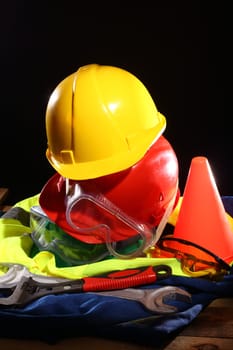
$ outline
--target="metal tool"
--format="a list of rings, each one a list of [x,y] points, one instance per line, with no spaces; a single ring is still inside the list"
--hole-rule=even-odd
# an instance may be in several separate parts
[[[157,280],[166,278],[171,275],[171,268],[167,265],[159,265],[155,266],[150,266],[111,272],[106,275],[82,278],[83,279],[70,280],[54,283],[54,280],[52,283],[40,282],[34,278],[31,274],[22,275],[21,278],[14,287],[10,287],[5,284],[0,284],[0,293],[7,295],[0,298],[0,306],[22,306],[40,297],[51,294],[74,293],[122,289],[153,283]]]
[[[48,276],[31,273],[26,266],[20,264],[8,263],[0,263],[0,266],[7,267],[9,268],[7,272],[4,275],[0,276],[0,289],[14,288],[21,280],[24,277],[31,277],[36,281],[42,283],[59,283],[65,281],[69,280],[68,279],[52,276]]]
[[[166,301],[177,300],[189,303],[191,302],[191,294],[183,289],[173,286],[164,286],[166,287],[161,287],[154,289],[141,289],[131,288],[118,290],[108,291],[104,291],[96,293],[100,295],[120,298],[132,300],[137,301],[144,305],[148,310],[158,313],[172,313],[177,311],[177,307],[172,305],[167,304]]]

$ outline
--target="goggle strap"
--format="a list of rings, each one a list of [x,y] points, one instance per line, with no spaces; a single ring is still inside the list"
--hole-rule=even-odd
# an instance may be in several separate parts
[[[161,236],[168,222],[169,217],[171,214],[172,213],[176,198],[178,189],[178,181],[177,179],[176,188],[174,194],[165,211],[161,220],[156,229],[153,240],[151,246],[155,246],[156,242],[157,243]]]

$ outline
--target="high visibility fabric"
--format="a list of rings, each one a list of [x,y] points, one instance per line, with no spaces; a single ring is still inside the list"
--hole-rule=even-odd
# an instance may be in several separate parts
[[[193,296],[190,303],[172,300],[171,304],[177,307],[177,312],[166,316],[149,311],[136,301],[104,296],[94,293],[65,293],[58,295],[48,295],[34,301],[22,308],[0,308],[0,319],[1,323],[0,332],[0,337],[35,338],[50,341],[55,341],[64,337],[90,335],[112,338],[159,346],[162,342],[175,334],[185,326],[189,325],[206,306],[213,300],[220,297],[233,297],[233,274],[226,275],[221,281],[211,281],[206,279],[189,277],[179,274],[179,270],[174,263],[173,259],[162,259],[163,263],[170,262],[173,272],[172,276],[140,288],[157,288],[168,285],[183,288]],[[20,220],[4,216],[0,221],[1,247],[0,256],[6,258],[8,253],[11,259],[18,259],[18,253],[21,252],[19,260],[24,261],[33,273],[39,271],[43,274],[52,275],[56,274],[65,277],[76,278],[87,275],[93,275],[97,272],[113,269],[128,268],[134,264],[141,266],[149,265],[156,260],[159,264],[161,259],[138,258],[125,261],[114,259],[91,264],[69,268],[56,268],[54,255],[46,252],[40,252],[32,258],[27,255],[30,250],[30,235],[22,233],[27,226],[20,229]],[[37,196],[14,206],[27,212],[32,203],[37,206]],[[229,215],[233,216],[233,197],[222,198]],[[12,246],[8,241],[15,242]],[[17,253],[14,249],[18,244]],[[5,248],[5,255],[1,256]],[[27,206],[30,201],[29,208]]]
[[[95,263],[69,267],[57,267],[55,257],[53,253],[46,251],[42,251],[30,258],[30,253],[32,249],[33,242],[30,236],[31,231],[29,226],[25,226],[25,221],[29,223],[29,215],[30,207],[38,204],[39,195],[35,195],[18,203],[5,215],[0,220],[0,237],[4,238],[0,240],[0,262],[16,263],[25,265],[31,272],[44,275],[53,276],[57,276],[65,278],[73,279],[103,274],[111,271],[129,269],[131,268],[162,264],[166,264],[170,265],[174,274],[179,275],[185,275],[182,270],[180,264],[176,259],[154,258],[115,259],[105,260]],[[5,268],[0,268],[0,274],[5,273]],[[23,216],[24,224],[20,224],[20,220]],[[25,214],[28,214],[28,219],[25,219]]]

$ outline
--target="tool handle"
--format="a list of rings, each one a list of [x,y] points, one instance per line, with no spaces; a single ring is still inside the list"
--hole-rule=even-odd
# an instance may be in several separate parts
[[[63,281],[65,282],[51,283],[45,283],[34,280],[33,277],[24,277],[17,286],[11,296],[3,299],[0,303],[6,306],[9,305],[22,306],[40,297],[51,294],[71,293],[90,292],[105,290],[123,289],[136,286],[153,283],[158,279],[169,277],[171,273],[171,268],[166,265],[159,265],[154,267],[150,266],[118,271],[111,272],[104,276],[88,277],[82,279]]]
[[[67,281],[58,283],[42,283],[34,280],[30,277],[23,283],[22,288],[22,292],[19,297],[18,304],[24,304],[29,302],[40,297],[51,294],[72,293],[77,293],[84,292],[105,290],[122,289],[139,285],[152,283],[156,281],[156,274],[152,267],[150,266],[145,269],[132,269],[112,272],[106,276],[88,277],[82,279],[74,280]]]
[[[156,274],[152,266],[144,268],[138,268],[126,270],[118,271],[109,274],[105,277],[92,277],[84,278],[83,291],[87,292],[90,291],[96,291],[107,290],[122,289],[155,282],[156,280]]]

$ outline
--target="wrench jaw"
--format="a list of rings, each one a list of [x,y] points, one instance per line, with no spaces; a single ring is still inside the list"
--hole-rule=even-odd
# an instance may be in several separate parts
[[[0,287],[1,289],[6,288],[12,288],[16,287],[19,282],[24,278],[29,277],[27,278],[31,277],[36,281],[42,283],[54,283],[63,282],[67,281],[67,279],[58,277],[54,277],[50,276],[42,275],[31,273],[27,267],[21,264],[9,263],[0,263],[0,266],[9,268],[8,269],[7,271],[4,275],[0,276]]]
[[[1,263],[1,266],[6,267],[8,267],[8,269],[6,273],[0,277],[0,287],[3,288],[11,288],[15,287],[22,278],[24,275],[25,277],[28,271],[23,265],[10,263]]]
[[[190,293],[189,293],[183,289],[177,287],[169,286],[168,286],[160,288],[160,292],[154,300],[154,308],[156,308],[156,312],[164,314],[176,313],[178,310],[178,308],[170,303],[174,301],[178,301],[186,303],[190,303],[192,302],[192,298]],[[152,305],[147,305],[151,307],[152,309]]]
[[[101,295],[136,301],[140,303],[148,310],[156,314],[167,314],[174,313],[178,311],[177,307],[170,303],[176,301],[181,301],[187,303],[191,303],[192,299],[191,294],[183,289],[173,286],[165,286],[165,287],[142,289],[144,288],[130,288],[119,290],[103,291],[94,293]]]
[[[26,266],[20,264],[10,263],[0,263],[1,266],[8,268],[8,269],[4,275],[0,276],[0,291],[4,296],[0,297],[0,303],[1,307],[8,307],[23,306],[27,301],[29,302],[31,297],[32,301],[37,294],[36,292],[43,284],[52,290],[53,286],[70,281],[67,279],[34,274],[30,272]]]

